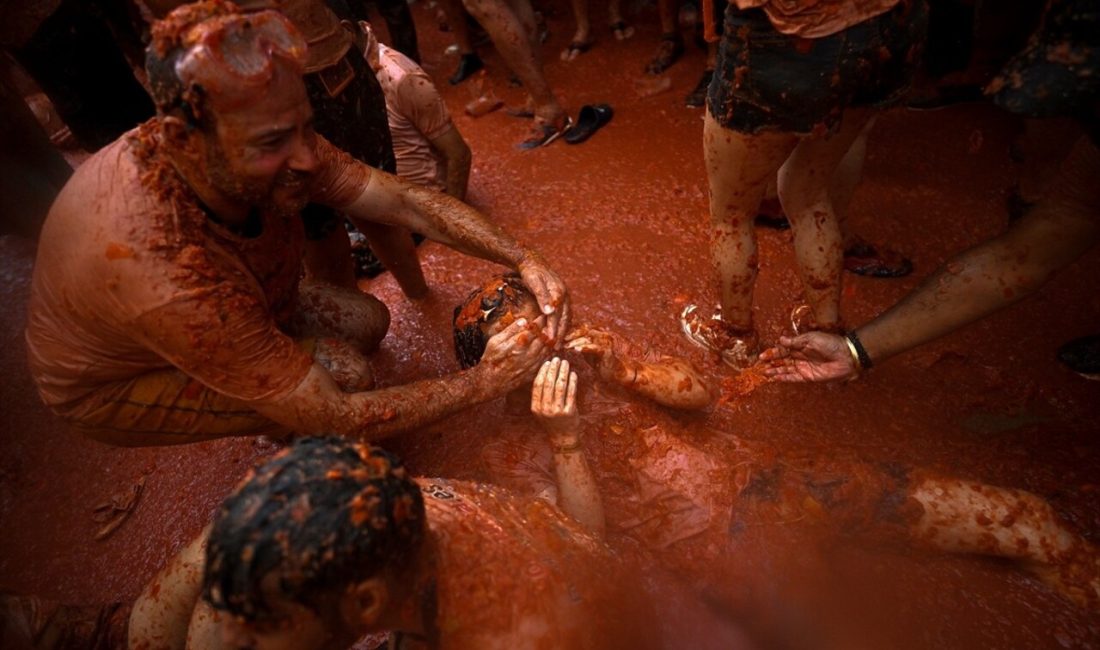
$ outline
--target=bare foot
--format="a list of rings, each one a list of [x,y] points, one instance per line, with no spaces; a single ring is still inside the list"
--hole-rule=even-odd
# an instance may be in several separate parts
[[[1095,546],[1082,540],[1076,547],[1065,555],[1065,559],[1059,562],[1049,564],[1028,562],[1023,565],[1025,569],[1033,574],[1050,587],[1081,606],[1096,611],[1100,611],[1100,554]]]

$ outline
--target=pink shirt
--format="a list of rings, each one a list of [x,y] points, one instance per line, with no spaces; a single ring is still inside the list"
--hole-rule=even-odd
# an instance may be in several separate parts
[[[427,74],[414,62],[396,50],[379,44],[379,60],[382,68],[376,74],[384,91],[390,129],[397,162],[397,172],[400,177],[410,182],[442,191],[446,188],[444,160],[432,146],[430,141],[441,136],[453,127],[447,108]]]

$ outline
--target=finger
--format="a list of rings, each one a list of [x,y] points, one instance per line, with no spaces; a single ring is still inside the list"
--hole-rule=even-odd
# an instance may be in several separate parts
[[[571,340],[567,340],[566,347],[573,349],[578,349],[592,344],[592,341],[586,336],[577,336]]]
[[[554,392],[554,398],[553,403],[556,405],[563,405],[568,391],[568,384],[570,372],[570,368],[568,360],[563,359],[559,368],[559,371],[555,381]]]
[[[579,338],[587,337],[589,330],[588,326],[586,324],[582,324],[571,330],[565,335],[564,340],[569,341]]]
[[[549,362],[549,366],[546,379],[543,383],[542,390],[542,395],[541,399],[542,403],[548,405],[553,403],[553,395],[554,387],[561,362],[560,358],[555,356]]]
[[[537,272],[524,274],[524,282],[527,287],[535,298],[540,307],[541,313],[546,314],[553,313],[553,297],[546,283],[546,279],[540,271],[535,271]]]
[[[544,316],[546,324],[544,329],[544,333],[548,341],[556,348],[559,344],[558,335],[561,330],[560,327],[560,314],[556,312]]]
[[[537,413],[540,405],[542,391],[546,376],[549,368],[550,362],[546,361],[541,366],[532,385],[531,396],[531,411]]]
[[[560,318],[558,324],[560,331],[568,331],[571,323],[572,315],[571,302],[568,295],[564,295],[561,300]]]
[[[513,348],[517,342],[519,335],[527,328],[527,320],[524,318],[519,318],[492,337],[499,344],[499,348],[502,352],[506,352]]]
[[[565,409],[568,414],[572,414],[575,413],[575,405],[578,381],[578,378],[576,372],[570,372],[567,392],[565,404]]]
[[[763,361],[772,361],[787,358],[790,354],[787,349],[779,346],[769,348],[760,353],[759,359]]]

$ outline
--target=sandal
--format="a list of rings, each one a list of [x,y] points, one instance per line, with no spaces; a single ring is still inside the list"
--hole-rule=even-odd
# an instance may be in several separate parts
[[[567,114],[557,125],[544,122],[537,119],[532,127],[531,131],[527,138],[516,145],[519,150],[529,150],[545,146],[551,143],[567,132],[573,126],[573,121]]]
[[[621,41],[626,40],[633,36],[635,32],[634,28],[621,19],[615,22],[610,24],[609,27],[617,41]]]
[[[565,62],[571,61],[578,57],[579,55],[587,52],[591,47],[593,43],[592,41],[574,41],[569,44],[567,49],[563,50],[560,56],[561,60]]]
[[[661,74],[678,60],[684,52],[684,45],[682,37],[677,33],[671,33],[663,35],[658,47],[656,57],[646,65],[646,72],[653,75]]]

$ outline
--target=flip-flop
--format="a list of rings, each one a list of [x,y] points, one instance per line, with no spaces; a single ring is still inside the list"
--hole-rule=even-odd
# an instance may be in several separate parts
[[[574,123],[570,117],[566,116],[561,125],[557,125],[542,123],[533,125],[529,137],[516,145],[516,148],[522,150],[529,150],[548,145],[564,134],[567,135],[572,128]]]
[[[579,55],[587,52],[593,44],[592,40],[587,42],[582,41],[572,41],[565,50],[563,50],[560,57],[562,61],[568,62],[573,60]]]
[[[587,140],[598,130],[610,121],[614,113],[612,106],[605,104],[585,105],[580,109],[576,123],[564,136],[564,140],[569,144],[579,144]]]

